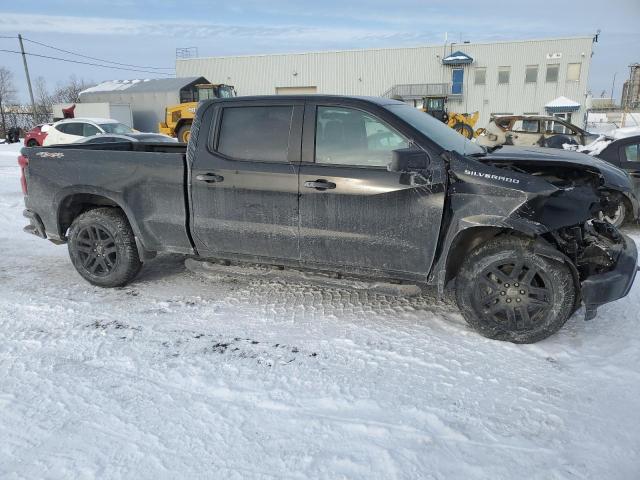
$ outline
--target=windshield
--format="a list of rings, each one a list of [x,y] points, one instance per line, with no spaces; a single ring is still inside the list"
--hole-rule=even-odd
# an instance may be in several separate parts
[[[472,142],[443,123],[430,115],[419,110],[409,105],[389,104],[384,107],[408,123],[445,150],[450,151],[454,151],[462,155],[476,155],[485,153],[484,149],[478,145]]]
[[[133,131],[131,128],[121,123],[106,123],[98,125],[107,133],[117,134],[121,134],[132,133]]]

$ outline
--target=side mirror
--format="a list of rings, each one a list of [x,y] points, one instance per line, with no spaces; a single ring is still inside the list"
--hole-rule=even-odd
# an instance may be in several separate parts
[[[49,132],[50,126],[51,125],[45,124],[41,127],[40,131],[43,133]]]
[[[429,164],[429,157],[427,153],[417,148],[405,148],[392,151],[392,161],[388,166],[388,170],[394,172],[414,172],[426,170]]]

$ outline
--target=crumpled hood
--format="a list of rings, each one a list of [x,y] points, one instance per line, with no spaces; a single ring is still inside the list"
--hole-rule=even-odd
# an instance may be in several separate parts
[[[601,159],[585,154],[567,150],[536,147],[526,147],[505,146],[482,157],[475,158],[482,162],[495,162],[516,163],[520,162],[529,164],[570,167],[599,173],[604,181],[603,186],[625,192],[633,192],[633,187],[629,175],[624,171]]]

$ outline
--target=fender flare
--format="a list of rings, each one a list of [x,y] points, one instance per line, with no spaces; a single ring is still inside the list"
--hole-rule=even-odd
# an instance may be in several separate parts
[[[66,233],[61,230],[61,214],[65,200],[76,195],[91,195],[104,198],[123,211],[133,231],[139,255],[142,260],[147,260],[155,257],[156,253],[147,249],[144,245],[140,229],[135,221],[135,217],[124,201],[121,196],[114,192],[94,186],[86,185],[78,185],[70,187],[64,188],[54,194],[53,203],[53,208],[56,213],[56,234],[60,240],[66,241]]]

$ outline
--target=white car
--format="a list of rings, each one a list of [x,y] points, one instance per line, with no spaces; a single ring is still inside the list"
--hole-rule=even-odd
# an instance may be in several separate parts
[[[46,137],[43,143],[44,146],[74,143],[80,139],[94,135],[105,134],[128,134],[136,132],[129,127],[112,119],[92,118],[73,118],[61,120],[55,123],[48,128]]]

